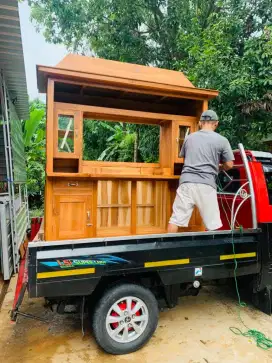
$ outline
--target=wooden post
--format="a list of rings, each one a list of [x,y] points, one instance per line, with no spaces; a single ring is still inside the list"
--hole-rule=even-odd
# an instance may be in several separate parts
[[[45,203],[44,212],[45,210],[44,217],[44,234],[45,240],[51,240],[53,235],[53,228],[54,226],[52,222],[53,212],[54,214],[53,201],[53,183],[52,178],[46,177],[45,190]]]
[[[54,139],[53,135],[54,125],[53,127],[54,121],[54,82],[53,80],[49,78],[48,80],[47,91],[47,108],[46,129],[46,173],[53,172],[53,152],[54,144],[53,146]]]
[[[136,181],[132,181],[131,186],[132,190],[131,191],[131,235],[136,234],[136,233],[137,227],[136,229],[137,221],[137,186]]]

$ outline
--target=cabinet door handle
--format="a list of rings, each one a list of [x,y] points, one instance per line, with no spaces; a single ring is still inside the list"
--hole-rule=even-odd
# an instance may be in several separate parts
[[[75,187],[77,187],[78,186],[78,182],[68,182],[68,186]]]
[[[87,214],[87,226],[91,226],[94,225],[90,223],[90,212],[88,209]]]

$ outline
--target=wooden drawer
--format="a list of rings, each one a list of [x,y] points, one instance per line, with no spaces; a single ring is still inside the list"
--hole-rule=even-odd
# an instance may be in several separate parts
[[[93,183],[91,181],[87,180],[77,179],[72,179],[65,178],[61,179],[55,179],[53,184],[53,188],[56,189],[62,189],[62,190],[66,189],[67,191],[84,189],[87,191],[86,189],[88,189],[88,193],[92,192]]]

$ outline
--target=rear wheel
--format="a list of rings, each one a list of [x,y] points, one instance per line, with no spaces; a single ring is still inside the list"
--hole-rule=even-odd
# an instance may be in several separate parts
[[[158,305],[154,296],[151,291],[139,285],[131,284],[118,285],[106,291],[102,297],[98,302],[95,309],[93,317],[93,327],[94,335],[98,344],[107,352],[113,354],[126,354],[137,350],[147,343],[153,334],[157,326],[158,320]]]

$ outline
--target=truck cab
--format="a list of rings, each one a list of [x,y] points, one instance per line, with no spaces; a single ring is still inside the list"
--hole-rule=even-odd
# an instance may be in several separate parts
[[[271,223],[272,221],[272,154],[267,152],[245,150],[255,194],[256,208],[256,218],[258,224],[267,223]],[[245,168],[239,150],[235,150],[234,153],[235,159],[233,168],[227,172],[220,172],[217,179],[218,193],[218,198],[221,217],[223,225],[221,230],[226,230],[230,229],[231,213],[232,204],[234,201],[234,210],[236,210],[243,200],[249,196],[249,188],[247,182],[247,177]],[[235,222],[235,228],[253,228],[252,221],[252,210],[250,198],[248,198],[241,206]]]

